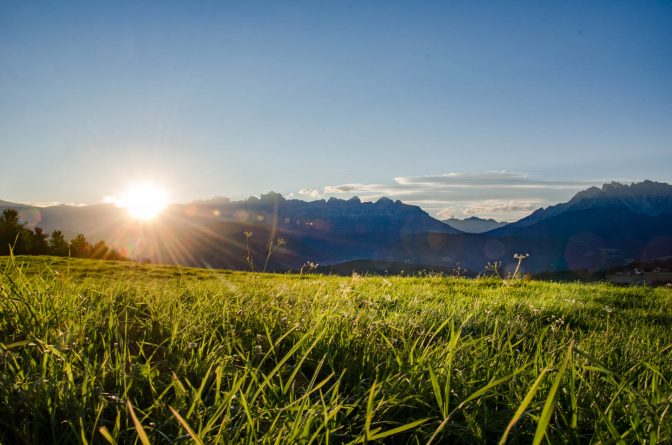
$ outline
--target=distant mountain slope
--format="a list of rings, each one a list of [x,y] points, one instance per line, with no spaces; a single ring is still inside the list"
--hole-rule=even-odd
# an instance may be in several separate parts
[[[499,222],[492,219],[484,219],[476,217],[468,217],[470,218],[462,219],[452,218],[441,221],[460,231],[467,233],[482,233],[490,231],[507,225],[509,223],[503,222]]]
[[[11,202],[0,200],[0,209],[11,208],[17,209],[22,208],[31,207],[31,206],[24,204],[22,204]]]
[[[576,194],[570,201],[545,208],[539,209],[530,215],[518,221],[501,228],[490,231],[488,235],[500,237],[523,233],[525,228],[565,213],[585,210],[608,209],[614,209],[618,208],[636,214],[654,217],[668,213],[672,213],[672,185],[663,183],[648,181],[625,185],[615,182],[604,184],[602,188],[592,187]]]

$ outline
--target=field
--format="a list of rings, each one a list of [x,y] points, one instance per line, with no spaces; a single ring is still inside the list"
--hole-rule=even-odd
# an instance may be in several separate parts
[[[143,265],[123,262],[18,257],[0,259],[0,442],[5,443],[420,443],[672,443],[672,289],[618,286],[611,285],[433,277],[383,277],[259,274]]]

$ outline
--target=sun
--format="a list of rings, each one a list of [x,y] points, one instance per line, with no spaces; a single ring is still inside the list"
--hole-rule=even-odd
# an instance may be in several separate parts
[[[168,204],[168,194],[166,190],[150,182],[142,182],[131,185],[124,194],[114,201],[117,206],[126,209],[131,217],[141,220],[150,220],[155,218],[165,209]]]

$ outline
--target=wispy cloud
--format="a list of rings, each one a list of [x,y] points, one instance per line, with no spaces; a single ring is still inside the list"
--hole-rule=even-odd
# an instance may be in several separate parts
[[[508,188],[521,189],[551,189],[582,188],[588,186],[593,185],[595,181],[565,181],[541,180],[533,177],[526,173],[522,173],[503,171],[491,171],[487,172],[474,174],[460,173],[447,173],[439,175],[429,176],[420,176],[398,177],[394,178],[395,182],[399,184],[408,186],[413,185],[428,187],[441,188],[447,186],[457,188],[463,187],[468,188],[489,188],[493,186],[503,186]]]
[[[80,202],[71,202],[49,201],[39,201],[37,202],[31,201],[24,204],[42,208],[43,207],[60,206],[62,205],[74,207],[84,207],[88,205]]]
[[[451,215],[461,218],[471,216],[476,216],[511,221],[524,217],[536,209],[568,200],[577,192],[591,186],[600,186],[604,181],[591,180],[583,181],[553,180],[542,179],[525,173],[503,171],[491,171],[480,173],[451,173],[423,176],[403,176],[394,178],[390,183],[352,183],[325,186],[322,193],[315,189],[302,189],[299,194],[318,197],[332,196],[343,197],[359,196],[363,200],[375,200],[384,196],[421,206],[430,213],[443,219]]]

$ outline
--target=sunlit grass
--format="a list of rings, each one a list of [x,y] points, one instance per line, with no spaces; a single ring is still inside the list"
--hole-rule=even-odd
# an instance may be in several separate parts
[[[191,440],[200,443],[498,443],[669,443],[672,439],[672,358],[672,290],[535,282],[424,277],[338,277],[227,272],[99,261],[19,258],[1,260],[0,327],[0,443],[178,443]]]

